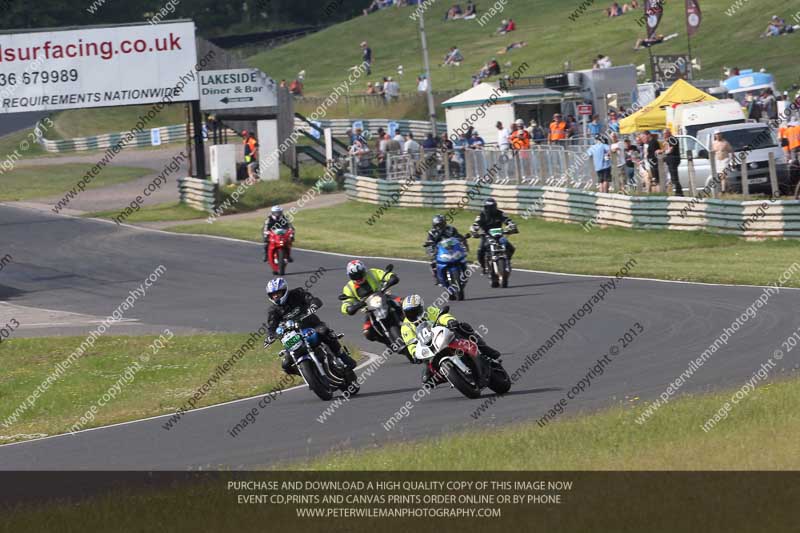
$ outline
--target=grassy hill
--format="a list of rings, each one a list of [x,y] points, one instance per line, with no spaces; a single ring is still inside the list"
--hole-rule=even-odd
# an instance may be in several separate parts
[[[469,88],[471,76],[490,58],[497,57],[502,66],[509,60],[516,66],[527,60],[531,73],[547,73],[561,70],[565,61],[570,61],[573,69],[591,68],[592,61],[600,52],[609,55],[615,65],[649,63],[647,50],[633,51],[636,38],[644,37],[644,29],[637,24],[641,11],[610,19],[602,12],[611,2],[597,2],[574,21],[569,18],[585,0],[515,0],[483,27],[476,21],[443,21],[444,11],[453,3],[432,0],[426,19],[434,90]],[[248,61],[277,79],[293,79],[302,68],[306,71],[306,95],[326,95],[346,78],[348,68],[361,61],[359,42],[368,40],[374,55],[373,75],[352,89],[354,93],[364,92],[367,81],[390,75],[399,81],[403,92],[416,90],[416,75],[422,72],[422,57],[417,23],[410,18],[414,7],[388,9],[343,23],[286,45],[252,56]],[[703,69],[698,76],[708,79],[721,78],[722,67],[765,68],[777,76],[781,89],[800,82],[796,66],[797,52],[800,48],[800,34],[760,39],[772,13],[784,17],[788,22],[800,6],[784,0],[747,0],[732,17],[725,13],[732,8],[732,0],[702,0],[704,20],[699,32],[692,40],[693,56],[700,58]],[[657,54],[685,53],[687,48],[683,1],[668,0],[659,31],[667,35],[678,32],[678,37],[654,48]],[[458,46],[466,58],[461,67],[439,67],[450,46]],[[505,36],[493,35],[501,20],[509,17],[517,21],[518,31]],[[498,51],[514,41],[528,40],[528,46],[499,56]],[[488,12],[494,1],[477,0],[479,15]],[[397,65],[404,65],[404,77],[397,77]]]

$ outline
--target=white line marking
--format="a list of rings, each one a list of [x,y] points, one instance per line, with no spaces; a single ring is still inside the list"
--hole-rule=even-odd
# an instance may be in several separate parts
[[[28,328],[39,327],[72,327],[79,328],[88,326],[92,324],[100,324],[104,321],[96,320],[79,323],[75,322],[67,323],[22,323],[18,329],[21,330]],[[138,319],[122,319],[114,323],[119,323],[132,325],[135,324],[144,326],[144,324],[139,324]]]
[[[64,433],[53,435],[17,442],[0,445],[0,449],[2,448],[57,438],[73,436],[82,433],[139,423],[141,422],[175,416],[175,411],[170,413],[129,421],[122,422],[80,430],[73,433]],[[184,413],[181,418],[185,417],[192,413],[256,399],[262,397],[270,392],[266,392],[253,396],[232,400],[225,402],[196,408]],[[380,357],[376,354],[362,350],[361,353],[369,357],[366,361],[358,365],[354,370],[358,370],[369,365]],[[281,391],[281,394],[291,391],[308,388],[306,384],[302,384]],[[1,441],[4,436],[0,436]]]

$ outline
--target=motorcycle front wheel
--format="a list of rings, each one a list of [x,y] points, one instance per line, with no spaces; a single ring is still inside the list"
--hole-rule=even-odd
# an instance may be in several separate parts
[[[349,369],[345,373],[345,383],[340,388],[342,392],[349,391],[349,395],[352,396],[356,395],[360,390],[360,386],[357,381],[357,376],[353,370]]]
[[[440,367],[440,372],[447,378],[449,382],[465,396],[471,399],[475,399],[481,397],[481,391],[480,387],[463,374],[459,368],[449,361],[444,361]]]
[[[329,385],[326,378],[319,376],[317,369],[311,361],[307,360],[299,363],[298,367],[303,377],[312,391],[323,401],[330,401],[333,397],[333,391]]]
[[[510,274],[507,270],[507,259],[503,258],[497,259],[497,268],[500,284],[502,288],[507,288]]]
[[[278,272],[281,276],[285,276],[286,266],[286,250],[282,248],[277,251]]]

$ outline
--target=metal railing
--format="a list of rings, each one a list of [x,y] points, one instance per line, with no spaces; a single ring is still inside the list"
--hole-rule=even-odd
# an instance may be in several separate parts
[[[530,149],[518,150],[505,150],[494,147],[487,147],[482,149],[422,150],[417,153],[388,153],[364,152],[350,155],[350,172],[355,175],[392,180],[420,179],[425,180],[476,180],[483,179],[498,184],[522,184],[562,186],[594,190],[596,179],[591,159],[585,154],[585,150],[574,147],[543,145],[534,145]]]

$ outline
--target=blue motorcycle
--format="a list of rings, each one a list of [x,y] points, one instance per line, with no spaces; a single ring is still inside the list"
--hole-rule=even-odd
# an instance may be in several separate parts
[[[276,332],[284,349],[278,355],[289,354],[304,380],[311,390],[323,401],[331,401],[335,389],[343,391],[349,390],[351,395],[356,394],[360,388],[357,381],[355,372],[347,368],[338,356],[332,353],[313,328],[304,328],[300,326],[301,321],[314,313],[310,313],[296,320],[286,320],[279,325]],[[341,333],[336,336],[342,338]]]
[[[439,284],[447,289],[450,294],[450,300],[464,300],[464,293],[467,280],[467,259],[468,255],[467,250],[463,242],[454,236],[443,240],[438,243],[436,251],[436,273]]]

